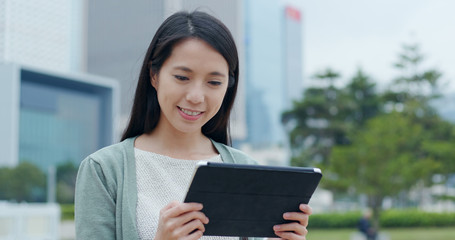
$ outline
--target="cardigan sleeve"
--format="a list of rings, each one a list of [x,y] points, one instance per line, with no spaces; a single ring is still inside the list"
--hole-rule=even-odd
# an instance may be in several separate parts
[[[100,164],[88,156],[81,164],[77,175],[75,195],[75,217],[76,239],[116,239],[116,218],[115,213],[116,207],[115,192],[110,191],[106,180],[106,177]]]

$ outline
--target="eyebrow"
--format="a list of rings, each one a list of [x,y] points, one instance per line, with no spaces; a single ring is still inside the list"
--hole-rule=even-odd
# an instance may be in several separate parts
[[[185,72],[191,73],[193,72],[190,68],[183,66],[177,66],[175,67],[174,68],[174,69],[181,70]],[[216,76],[218,76],[225,77],[226,75],[222,73],[217,71],[212,71],[214,72],[210,72],[209,75]]]

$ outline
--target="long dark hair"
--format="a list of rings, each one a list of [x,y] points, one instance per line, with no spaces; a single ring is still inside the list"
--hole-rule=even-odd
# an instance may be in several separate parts
[[[178,42],[190,38],[196,38],[204,41],[210,45],[224,57],[228,64],[229,70],[229,79],[228,88],[223,100],[221,107],[214,117],[207,122],[202,128],[202,133],[215,141],[231,145],[229,129],[229,119],[237,91],[239,72],[239,66],[237,49],[231,33],[228,29],[221,21],[206,13],[198,11],[192,12],[177,12],[166,19],[158,29],[150,44],[143,62],[138,82],[133,105],[128,125],[122,136],[122,141],[128,138],[151,132],[156,127],[160,117],[160,107],[158,102],[156,90],[152,87],[150,79],[150,74],[158,74],[164,62],[171,54],[173,46]]]

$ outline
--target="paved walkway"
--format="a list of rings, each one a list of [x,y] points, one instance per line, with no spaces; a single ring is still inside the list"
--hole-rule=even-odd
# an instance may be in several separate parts
[[[353,240],[366,240],[366,239],[363,234],[360,233],[360,232],[356,232],[352,234],[351,235],[350,239]],[[379,233],[377,237],[377,240],[390,240],[390,236],[384,233]]]
[[[60,222],[60,240],[75,240],[75,226],[74,221],[70,220],[65,220]]]

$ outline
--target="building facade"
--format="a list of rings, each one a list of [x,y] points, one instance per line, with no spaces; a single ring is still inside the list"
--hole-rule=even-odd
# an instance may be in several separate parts
[[[301,18],[299,10],[287,7],[281,1],[237,0],[233,1],[215,0],[139,0],[132,4],[115,1],[102,0],[92,1],[50,1],[0,0],[0,61],[17,64],[25,69],[29,66],[37,72],[48,71],[49,75],[62,74],[71,78],[77,73],[87,71],[90,80],[95,75],[117,80],[119,84],[119,118],[111,120],[119,123],[115,125],[113,141],[118,141],[128,119],[135,90],[140,67],[149,44],[157,28],[167,16],[178,10],[200,10],[208,12],[223,21],[231,31],[237,43],[240,61],[240,80],[237,98],[231,117],[231,131],[235,146],[239,147],[245,143],[256,149],[273,145],[286,146],[286,136],[281,123],[281,113],[290,106],[290,100],[300,92],[301,45]],[[84,119],[78,107],[87,104],[86,110],[94,113],[101,110],[98,96],[91,96],[66,88],[53,88],[49,85],[43,86],[31,80],[12,77],[20,82],[0,83],[8,89],[17,88],[20,119],[16,119],[20,126],[17,138],[25,140],[20,143],[20,159],[26,159],[33,155],[47,157],[54,143],[41,139],[48,147],[42,148],[40,153],[29,148],[44,132],[55,131],[63,134],[74,142],[80,140],[77,136],[85,132],[71,123],[84,122],[88,132],[97,132],[99,119]],[[80,151],[74,148],[51,151],[56,157],[74,159],[76,155],[68,153]],[[84,144],[98,147],[96,137]],[[35,110],[56,114],[60,118],[52,118]],[[28,74],[26,70],[24,76],[35,76],[40,74]],[[27,136],[32,132],[37,135],[33,137]],[[72,108],[72,112],[64,111]]]
[[[303,80],[302,78],[303,74],[302,45],[303,41],[302,28],[302,13],[300,9],[294,6],[285,4],[281,10],[283,22],[283,33],[284,41],[283,50],[284,78],[285,84],[284,100],[284,108],[288,109],[292,108],[292,102],[295,100],[299,100],[302,98],[303,90]]]
[[[23,161],[31,162],[45,171],[50,167],[69,161],[78,166],[81,160],[94,151],[112,143],[115,135],[114,125],[117,117],[118,93],[117,83],[111,79],[82,74],[85,67],[85,14],[87,0],[56,1],[0,0],[0,104],[4,118],[0,118],[0,131],[3,137],[0,141],[0,149],[3,155],[0,159],[0,166],[14,166]]]
[[[278,0],[271,1],[245,0],[245,20],[246,80],[247,84],[246,91],[248,137],[245,143],[251,144],[253,148],[267,148],[275,145],[286,146],[287,138],[284,128],[281,123],[281,114],[292,106],[292,100],[300,97],[302,90],[302,57],[301,14],[299,9],[288,5]]]
[[[85,58],[83,49],[84,47],[84,12],[85,0],[76,0],[60,1],[56,0],[42,1],[14,0],[0,0],[0,61],[17,63],[49,70],[58,71],[81,71],[83,67]]]
[[[0,127],[3,137],[0,141],[0,149],[3,155],[0,162],[0,166],[14,166],[23,161],[33,163],[44,171],[53,166],[68,162],[72,162],[76,166],[89,154],[105,146],[112,144],[115,135],[114,126],[118,111],[118,87],[115,80],[82,74],[65,74],[8,63],[0,63],[0,76],[2,80],[0,91],[2,98],[0,102],[2,114],[9,117],[0,121]]]
[[[121,99],[120,108],[120,120],[125,126],[129,116],[141,65],[145,54],[155,32],[164,18],[165,0],[136,0],[133,4],[125,1],[97,0],[95,1],[88,1],[87,10],[87,41],[86,56],[87,54],[86,69],[87,73],[115,79],[119,82]]]

